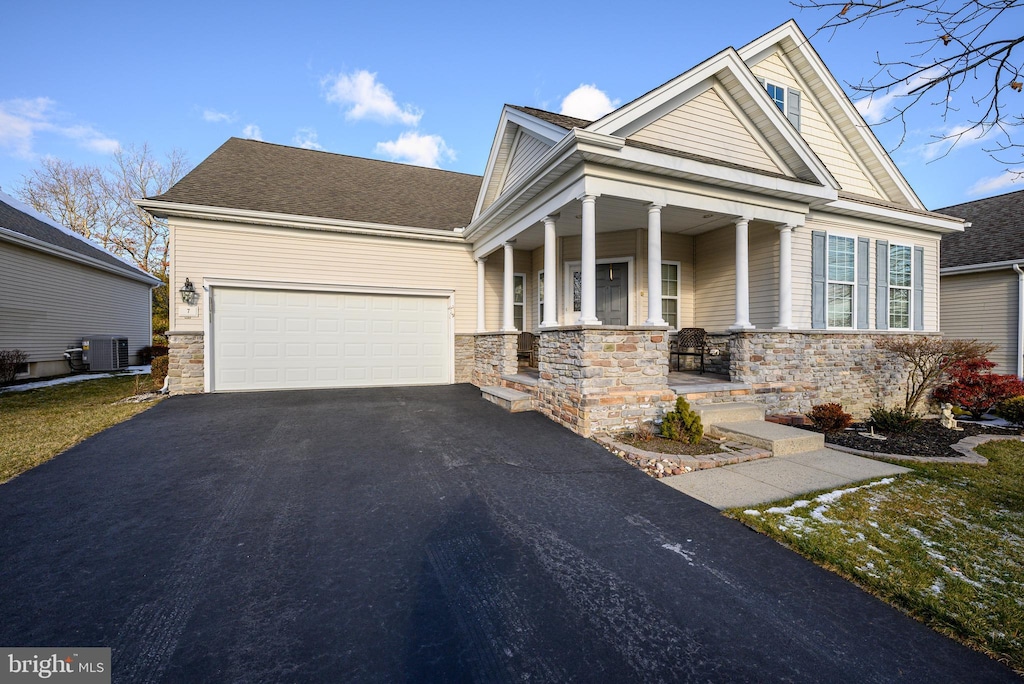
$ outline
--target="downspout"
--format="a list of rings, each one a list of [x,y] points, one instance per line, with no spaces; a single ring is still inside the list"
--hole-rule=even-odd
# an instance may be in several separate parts
[[[1017,373],[1018,377],[1024,377],[1024,273],[1019,264],[1013,264],[1012,269],[1018,273],[1018,314],[1017,337]]]

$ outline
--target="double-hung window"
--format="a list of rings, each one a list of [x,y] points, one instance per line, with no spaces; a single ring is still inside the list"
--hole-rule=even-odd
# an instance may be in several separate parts
[[[910,329],[911,325],[912,279],[912,247],[904,245],[890,245],[889,249],[888,308],[890,329]]]
[[[661,269],[662,316],[672,329],[678,329],[679,291],[679,274],[680,266],[678,262],[663,262]]]
[[[854,328],[854,298],[856,279],[856,243],[855,238],[828,234],[827,273],[827,325],[831,328]]]
[[[769,95],[783,113],[786,113],[786,88],[781,86],[767,81],[765,85]]]
[[[764,86],[772,100],[780,110],[790,121],[796,129],[800,131],[801,115],[801,95],[799,90],[769,81],[762,77],[758,77],[758,81]]]
[[[525,300],[525,274],[514,274],[513,279],[513,311],[514,327],[522,332],[524,324]]]

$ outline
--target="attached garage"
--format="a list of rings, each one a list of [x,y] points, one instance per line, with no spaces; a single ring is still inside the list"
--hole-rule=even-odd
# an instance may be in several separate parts
[[[453,338],[450,313],[451,293],[375,292],[210,285],[212,320],[208,351],[210,391],[228,391],[444,384],[453,382]]]

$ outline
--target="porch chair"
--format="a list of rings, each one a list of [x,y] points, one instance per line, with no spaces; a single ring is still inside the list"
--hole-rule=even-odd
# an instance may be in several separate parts
[[[528,367],[536,367],[536,356],[537,336],[530,332],[522,332],[518,335],[517,346],[517,360],[526,359]]]
[[[684,328],[679,330],[675,337],[670,343],[670,370],[672,366],[672,358],[676,357],[676,371],[680,370],[681,355],[700,357],[700,374],[704,374],[705,370],[704,356],[707,345],[707,334],[705,329],[699,328]]]

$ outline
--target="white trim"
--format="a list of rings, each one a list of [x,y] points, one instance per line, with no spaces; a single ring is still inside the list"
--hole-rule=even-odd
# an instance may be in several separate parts
[[[149,285],[151,289],[160,285],[162,281],[136,268],[125,264],[125,269],[100,260],[15,231],[0,227],[0,240],[7,241],[20,246],[42,252],[59,258],[89,266],[106,272]],[[89,244],[96,249],[103,251],[100,247]],[[135,272],[125,270],[132,267]]]
[[[682,284],[681,281],[682,274],[681,261],[673,260],[662,260],[660,265],[672,265],[676,267],[676,295],[671,297],[664,294],[663,290],[661,294],[661,299],[672,298],[676,300],[676,310],[675,315],[677,328],[672,328],[670,324],[670,330],[679,330],[678,326],[681,318],[680,303],[682,298],[681,291]],[[662,312],[662,317],[664,320],[664,309],[663,305],[659,308]]]
[[[577,325],[580,313],[572,310],[573,304],[573,284],[572,275],[574,271],[581,271],[581,260],[563,261],[563,304],[560,319],[561,325],[568,326]],[[618,263],[627,263],[627,285],[628,289],[627,304],[627,325],[636,325],[636,296],[634,266],[635,256],[624,256],[595,259],[595,267],[603,264]]]
[[[201,290],[201,303],[207,314],[203,316],[204,354],[204,392],[217,392],[212,386],[214,360],[213,349],[213,328],[214,306],[209,305],[213,288],[256,289],[266,289],[315,292],[372,294],[399,296],[435,297],[448,299],[447,334],[449,345],[449,373],[448,384],[454,384],[455,370],[454,316],[455,306],[455,291],[450,289],[427,289],[382,287],[290,281],[276,281],[250,280],[222,277],[205,277]]]
[[[886,298],[888,320],[887,321],[887,329],[905,331],[913,330],[914,318],[914,291],[913,287],[914,281],[914,244],[889,242],[887,250],[887,262],[885,266],[887,274]],[[910,250],[910,263],[911,277],[909,286],[892,286],[892,273],[891,268],[893,247],[905,248]],[[892,289],[904,290],[908,291],[908,327],[896,327],[892,325],[892,303],[890,295]],[[918,275],[923,278],[923,273]],[[876,269],[880,266],[876,263]]]
[[[823,211],[833,211],[837,213],[849,212],[855,215],[859,215],[885,222],[895,222],[901,225],[920,228],[943,234],[963,232],[964,228],[964,221],[953,217],[943,218],[915,213],[907,211],[844,199],[837,199],[824,206]]]
[[[1014,269],[1014,267],[1023,263],[1021,259],[974,264],[941,268],[940,275],[952,275],[1009,269]]]
[[[295,215],[291,214],[204,206],[146,199],[132,201],[138,206],[159,218],[174,216],[178,217],[299,229],[305,229],[424,240],[461,243],[465,241],[463,234],[454,230],[402,226],[376,223]]]
[[[516,132],[510,145],[509,153],[497,184],[497,189],[495,195],[495,199],[501,196],[508,177],[509,168],[511,167],[513,159],[523,135],[523,128],[519,127]]]
[[[1024,272],[1018,264],[1013,264],[1013,270],[1017,273],[1018,279],[1018,314],[1017,337],[1017,348],[1016,352],[1017,360],[1017,376],[1024,379]]]
[[[761,76],[765,81],[765,86],[766,93],[769,86],[782,90],[783,100],[782,106],[780,110],[783,114],[788,114],[788,86],[783,85],[773,80],[769,80],[766,76]],[[773,102],[778,106],[777,101],[768,93]]]
[[[825,319],[826,329],[837,331],[852,331],[861,330],[856,327],[858,298],[857,278],[859,257],[858,252],[858,235],[839,231],[826,231],[825,260]],[[852,240],[853,244],[853,281],[834,281],[829,276],[829,245],[831,236]],[[830,324],[829,298],[828,291],[831,283],[842,285],[849,285],[851,289],[851,326],[834,326]]]

